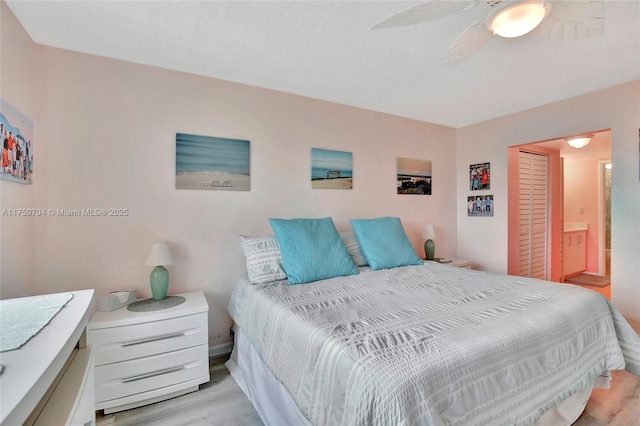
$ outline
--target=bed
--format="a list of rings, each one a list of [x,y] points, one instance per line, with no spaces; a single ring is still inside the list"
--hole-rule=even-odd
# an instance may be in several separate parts
[[[331,278],[302,285],[288,285],[287,279],[251,285],[246,274],[237,279],[228,310],[237,328],[234,351],[227,366],[267,424],[362,425],[395,425],[546,424],[571,423],[581,412],[593,387],[607,386],[608,371],[624,369],[640,376],[640,339],[617,310],[601,294],[578,287],[513,276],[499,275],[428,262],[422,265],[376,270],[360,266],[356,275]]]

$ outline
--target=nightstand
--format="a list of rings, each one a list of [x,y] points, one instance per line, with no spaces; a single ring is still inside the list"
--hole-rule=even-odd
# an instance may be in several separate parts
[[[447,265],[457,267],[469,269],[472,269],[472,265],[471,261],[462,259],[457,259],[453,258],[452,257],[451,262],[443,263],[434,260],[434,262],[439,263],[443,265]]]
[[[448,263],[448,265],[456,267],[471,269],[472,269],[472,266],[471,261],[462,259],[452,259],[452,262]]]
[[[186,299],[182,304],[170,308],[146,312],[133,312],[124,307],[111,312],[96,312],[87,327],[87,339],[94,352],[96,395],[96,410],[104,409],[106,414],[160,401],[197,390],[200,384],[210,381],[208,359],[208,305],[202,292],[176,294]]]

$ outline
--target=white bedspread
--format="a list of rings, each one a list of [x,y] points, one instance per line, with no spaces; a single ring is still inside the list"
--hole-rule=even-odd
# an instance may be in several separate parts
[[[357,276],[336,278],[303,285],[289,286],[285,281],[251,286],[245,277],[238,280],[228,308],[232,318],[246,333],[268,367],[288,391],[304,415],[315,425],[408,425],[533,424],[547,410],[589,385],[603,372],[624,369],[640,376],[640,339],[617,310],[600,294],[582,288],[520,277],[497,275],[428,262],[424,265],[377,271],[364,270]]]

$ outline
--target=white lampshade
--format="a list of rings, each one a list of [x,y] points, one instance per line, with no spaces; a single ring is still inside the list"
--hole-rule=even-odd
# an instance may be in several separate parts
[[[430,224],[424,227],[423,233],[422,235],[425,240],[435,240],[435,235],[434,226]]]
[[[583,136],[567,139],[567,142],[571,147],[579,149],[584,147],[586,146],[591,142],[593,135],[586,135],[588,136]]]
[[[153,242],[152,245],[151,250],[145,264],[151,266],[161,266],[170,265],[172,262],[172,258],[169,249],[168,242],[163,241],[161,242]]]
[[[493,33],[505,38],[515,38],[526,34],[536,28],[549,13],[551,9],[551,5],[540,0],[527,0],[511,4],[505,3],[506,7],[495,6],[497,10],[487,18],[486,25]]]

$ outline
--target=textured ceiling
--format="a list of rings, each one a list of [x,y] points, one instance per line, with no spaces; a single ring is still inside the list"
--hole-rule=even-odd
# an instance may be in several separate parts
[[[458,15],[425,24],[372,31],[369,27],[386,17],[420,2],[364,2],[358,1],[278,2],[90,1],[6,1],[35,43],[228,80],[455,127],[460,127],[634,80],[640,79],[640,1],[605,1],[605,36],[571,41],[549,41],[536,36],[535,32],[518,39],[495,39],[485,48],[452,70],[443,66],[447,47],[466,27],[487,14],[489,6],[484,4]]]

